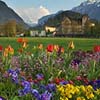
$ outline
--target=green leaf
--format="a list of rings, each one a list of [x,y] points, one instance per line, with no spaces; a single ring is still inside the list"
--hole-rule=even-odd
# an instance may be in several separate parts
[[[18,100],[20,99],[16,96],[11,100]]]

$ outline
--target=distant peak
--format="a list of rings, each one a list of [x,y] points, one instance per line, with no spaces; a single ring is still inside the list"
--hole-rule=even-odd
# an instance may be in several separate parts
[[[1,0],[0,1],[0,6],[7,6],[5,2]]]
[[[100,2],[100,0],[87,0],[87,2],[91,3]]]
[[[97,4],[95,5],[100,4],[100,0],[87,0],[81,3],[82,6],[86,6],[92,4]]]
[[[88,0],[88,2],[96,2],[98,0]]]

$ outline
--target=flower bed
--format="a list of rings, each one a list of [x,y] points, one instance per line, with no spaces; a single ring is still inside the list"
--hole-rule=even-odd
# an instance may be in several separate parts
[[[100,96],[100,47],[99,45],[94,47],[93,50],[87,51],[77,50],[79,51],[74,51],[75,46],[72,40],[69,44],[68,47],[63,47],[56,44],[56,45],[49,44],[45,49],[42,43],[37,46],[33,46],[33,52],[30,52],[28,46],[28,40],[26,39],[20,38],[16,41],[19,43],[18,51],[15,56],[14,52],[14,48],[9,45],[8,47],[4,48],[0,45],[0,95],[1,97],[6,99],[7,100],[99,100]]]

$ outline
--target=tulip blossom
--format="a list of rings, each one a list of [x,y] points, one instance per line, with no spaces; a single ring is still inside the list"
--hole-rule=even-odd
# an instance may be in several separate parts
[[[38,47],[38,49],[41,49],[39,50],[43,49],[43,44],[39,44]]]
[[[18,38],[17,41],[18,43],[22,43],[26,42],[27,44],[28,40],[23,38]]]
[[[96,45],[95,47],[94,45],[94,52],[100,52],[100,45]]]
[[[13,55],[14,54],[14,50],[9,44],[8,49],[9,54]]]
[[[0,53],[3,49],[3,48],[0,44]]]
[[[68,47],[72,49],[76,48],[75,47],[73,41],[70,42]]]
[[[23,39],[22,38],[18,38],[17,41],[18,43],[22,43],[23,41]]]
[[[54,48],[55,47],[51,44],[50,43],[47,47],[47,51],[49,52],[53,52]]]
[[[22,46],[23,48],[27,48],[27,43],[25,41]]]

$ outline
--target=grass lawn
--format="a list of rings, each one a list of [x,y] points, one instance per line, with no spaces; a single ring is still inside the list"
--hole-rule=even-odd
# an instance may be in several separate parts
[[[58,44],[64,47],[65,48],[67,48],[69,42],[72,41],[73,41],[75,46],[75,50],[80,50],[78,49],[87,50],[91,50],[92,49],[94,45],[100,45],[100,39],[94,39],[80,38],[37,38],[39,37],[35,38],[31,37],[32,38],[27,38],[29,42],[29,47],[33,48],[34,45],[37,45],[42,43],[45,47],[47,44]],[[17,43],[17,38],[5,37],[0,37],[0,46],[1,44],[4,48],[5,47],[10,44],[16,51],[18,47],[19,49],[19,43]]]

